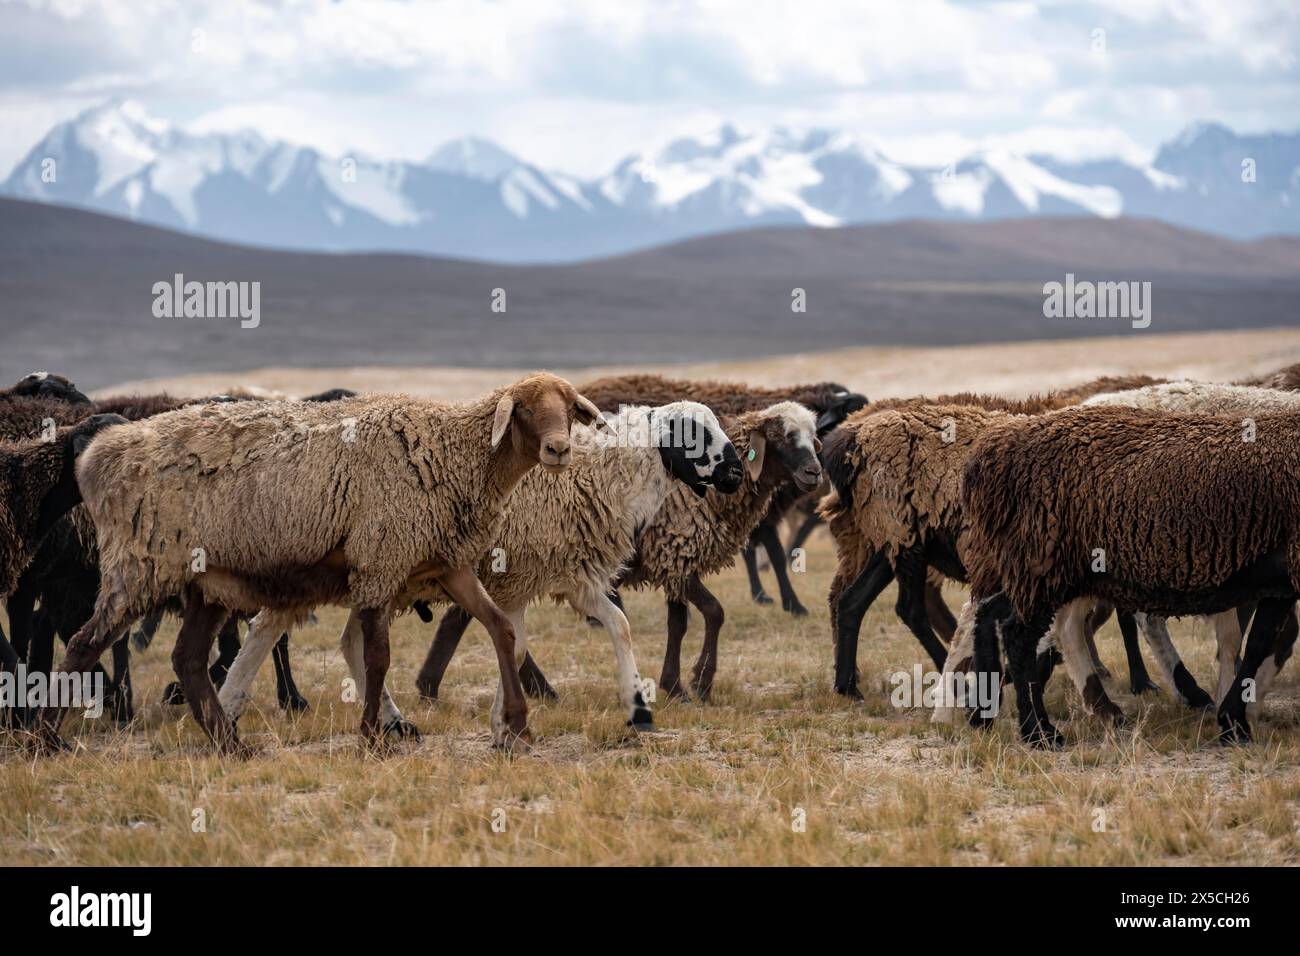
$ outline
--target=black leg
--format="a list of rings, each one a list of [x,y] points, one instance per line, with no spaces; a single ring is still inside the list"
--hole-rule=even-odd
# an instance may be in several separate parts
[[[810,514],[805,519],[797,531],[791,543],[790,548],[791,552],[803,546],[807,539],[815,529],[824,523],[818,515],[814,514]]]
[[[1129,611],[1117,611],[1117,618],[1123,639],[1129,670],[1131,692],[1136,695],[1149,691],[1155,691],[1159,689],[1150,678],[1139,648],[1137,627],[1133,613]]]
[[[898,555],[895,561],[895,571],[898,582],[898,598],[895,611],[913,633],[939,669],[943,668],[947,652],[931,628],[925,597],[927,566],[920,549],[911,549]]]
[[[439,624],[429,651],[417,677],[417,687],[422,698],[436,700],[447,667],[472,619],[471,615],[458,606],[452,606],[444,614]]]
[[[1043,701],[1043,686],[1037,679],[1036,666],[1036,650],[1039,642],[1052,622],[1050,614],[1045,620],[1023,622],[1013,610],[1002,623],[1003,642],[1011,675],[1016,690],[1021,739],[1034,747],[1052,748],[1061,745],[1062,736],[1049,719]]]
[[[752,532],[750,537],[743,549],[742,554],[750,586],[752,600],[760,604],[769,604],[773,603],[772,599],[765,591],[758,571],[756,551],[757,545],[756,532]]]
[[[783,609],[796,616],[806,616],[808,612],[798,599],[791,584],[784,550],[776,529],[768,525],[760,524],[755,531],[768,554],[780,591]]]
[[[835,692],[856,699],[863,699],[858,686],[856,660],[860,626],[867,610],[893,578],[893,570],[883,553],[876,553],[856,578],[841,594],[833,615],[836,625]]]
[[[307,711],[311,706],[299,691],[293,678],[289,655],[289,635],[286,631],[280,636],[272,650],[272,657],[275,669],[277,700],[280,707],[290,712],[299,713]]]
[[[129,638],[125,635],[114,643],[111,650],[113,663],[113,677],[108,705],[111,715],[117,724],[122,725],[130,723],[134,719],[133,698],[133,690],[130,667]]]
[[[973,653],[972,668],[978,688],[982,682],[995,697],[989,712],[982,712],[980,708],[971,708],[969,719],[971,724],[978,727],[989,726],[998,709],[1001,686],[1001,664],[997,628],[1011,613],[1010,602],[1000,594],[980,602],[976,608],[973,638]]]
[[[1251,740],[1251,733],[1246,713],[1245,681],[1253,682],[1259,667],[1274,650],[1280,626],[1285,616],[1292,613],[1293,602],[1279,599],[1265,599],[1260,601],[1248,634],[1244,656],[1233,683],[1219,708],[1218,719],[1221,730],[1221,739],[1225,742],[1243,742]]]

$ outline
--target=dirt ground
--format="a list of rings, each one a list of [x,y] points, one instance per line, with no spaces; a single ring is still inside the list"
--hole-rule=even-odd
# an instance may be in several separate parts
[[[187,710],[159,704],[176,627],[167,623],[151,647],[135,655],[137,722],[123,731],[100,721],[68,720],[79,751],[35,762],[7,740],[0,741],[0,864],[762,864],[1271,864],[1296,862],[1300,848],[1300,697],[1293,667],[1281,673],[1248,747],[1221,747],[1213,714],[1188,711],[1165,694],[1129,696],[1120,637],[1113,621],[1101,632],[1100,651],[1115,679],[1108,688],[1129,719],[1118,731],[1089,718],[1062,672],[1049,688],[1048,705],[1070,743],[1058,754],[1023,749],[1006,713],[989,732],[930,724],[927,711],[891,704],[894,679],[927,659],[893,612],[894,590],[885,591],[864,621],[859,658],[866,702],[852,704],[831,693],[831,643],[824,596],[835,561],[830,542],[819,532],[794,582],[811,614],[800,619],[752,602],[740,567],[708,582],[728,610],[712,702],[655,701],[656,733],[632,736],[624,729],[609,638],[564,608],[540,604],[529,611],[530,644],[561,698],[532,706],[535,752],[513,758],[490,749],[487,714],[497,678],[490,643],[477,624],[469,631],[435,705],[419,701],[413,681],[434,629],[411,614],[394,623],[390,688],[424,736],[383,759],[362,753],[356,733],[359,707],[345,700],[345,669],[335,647],[345,613],[331,608],[292,638],[295,671],[312,710],[294,720],[277,711],[269,665],[253,687],[257,705],[240,721],[240,732],[260,753],[243,762],[214,758]],[[685,374],[781,381],[831,377],[875,395],[972,388],[1022,393],[1124,370],[1228,379],[1300,360],[1300,330],[935,350],[867,350],[684,370]],[[360,369],[277,373],[161,383],[178,392],[220,390],[242,384],[299,393],[340,385],[461,396],[482,390],[514,373]],[[664,607],[656,593],[632,592],[626,600],[641,674],[657,677],[663,649]],[[1213,636],[1205,621],[1171,621],[1173,638],[1203,688],[1214,683]],[[684,661],[697,652],[701,621],[694,613]],[[955,611],[965,594],[954,586],[945,595]]]

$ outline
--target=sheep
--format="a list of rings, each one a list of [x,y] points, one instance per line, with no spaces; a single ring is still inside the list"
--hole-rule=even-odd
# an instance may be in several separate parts
[[[59,428],[52,434],[15,443],[0,442],[0,598],[7,598],[16,588],[20,577],[43,537],[57,521],[81,501],[74,470],[76,461],[96,436],[115,425],[126,423],[120,416],[94,415],[75,425]],[[0,662],[5,670],[14,670],[19,662],[16,653],[0,629]]]
[[[87,405],[92,401],[84,394],[66,377],[46,372],[35,372],[29,374],[7,389],[0,389],[0,397],[40,397],[78,405]]]
[[[1296,363],[1267,374],[1240,380],[1235,384],[1288,391],[1300,391],[1300,363]]]
[[[1250,739],[1242,687],[1274,648],[1278,627],[1300,592],[1300,453],[1294,444],[1300,413],[1259,415],[1249,441],[1238,418],[1105,406],[1061,410],[1035,419],[1009,421],[985,434],[967,462],[962,485],[962,505],[968,525],[967,563],[975,608],[975,670],[994,671],[998,668],[995,625],[1000,628],[1016,691],[1022,739],[1034,746],[1057,746],[1062,739],[1042,704],[1042,686],[1034,666],[1034,651],[1058,611],[1080,598],[1101,597],[1116,606],[1166,616],[1219,613],[1251,600],[1261,601],[1234,684],[1218,709],[1223,739]]]
[[[400,396],[369,396],[329,404],[255,401],[192,406],[109,431],[78,465],[77,476],[100,543],[102,585],[92,618],[70,642],[63,668],[75,672],[91,664],[135,619],[179,594],[186,608],[172,659],[192,712],[220,753],[246,753],[215,694],[205,666],[213,639],[229,612],[265,610],[298,621],[320,604],[343,604],[357,610],[363,634],[367,691],[360,736],[370,747],[384,744],[378,709],[388,660],[388,628],[396,600],[412,579],[435,581],[486,626],[495,644],[505,686],[503,706],[493,714],[494,741],[501,746],[528,745],[527,709],[517,677],[513,626],[486,595],[473,570],[491,540],[503,503],[523,475],[536,464],[560,473],[571,460],[569,432],[574,420],[590,425],[600,413],[566,381],[548,373],[537,373],[470,403],[454,405]],[[64,708],[45,708],[33,735],[39,751],[57,750]]]
[[[668,645],[659,685],[670,697],[687,695],[680,681],[680,645],[686,629],[686,599],[695,605],[705,619],[704,646],[695,667],[693,681],[696,698],[707,702],[716,670],[717,639],[724,620],[724,609],[699,578],[733,565],[736,549],[762,515],[773,495],[789,481],[811,489],[820,479],[819,444],[811,411],[796,403],[782,402],[763,410],[724,420],[724,429],[744,460],[746,480],[737,494],[693,497],[683,488],[674,489],[654,519],[638,536],[636,552],[614,584],[637,588],[653,586],[664,592],[668,606]],[[421,675],[423,694],[435,696],[446,667],[468,622],[452,617],[444,618]],[[540,686],[550,687],[538,666],[531,662]]]
[[[698,495],[710,486],[725,494],[736,491],[742,479],[740,459],[711,410],[697,402],[676,402],[655,408],[625,406],[616,416],[605,416],[609,434],[582,434],[581,451],[563,475],[553,477],[531,473],[523,478],[507,504],[490,550],[478,564],[478,574],[489,596],[514,624],[517,657],[526,646],[525,612],[529,602],[552,595],[565,598],[579,612],[598,618],[609,632],[618,663],[621,699],[628,712],[628,725],[639,731],[653,730],[652,714],[642,694],[626,618],[607,596],[610,580],[633,553],[637,531],[651,521],[670,491],[680,483]],[[222,690],[221,705],[233,716],[240,714],[253,676],[270,643],[249,637]],[[359,626],[354,613],[343,631],[342,647],[360,691],[366,684],[360,663]],[[440,626],[441,646],[436,639],[422,674],[436,672],[433,696],[445,665],[437,662],[462,611],[453,608]],[[399,598],[399,608],[421,600],[447,599],[436,586],[421,583]],[[413,732],[385,689],[381,702],[385,723]],[[464,630],[455,630],[456,642]]]
[[[658,375],[635,374],[597,379],[582,385],[583,391],[603,410],[612,411],[624,404],[659,404],[678,399],[699,401],[723,415],[758,410],[781,401],[792,401],[810,408],[815,415],[818,438],[822,438],[849,415],[866,405],[867,398],[833,382],[796,385],[785,388],[770,388],[707,380],[698,381],[670,379]],[[756,549],[761,545],[767,553],[778,584],[783,609],[799,617],[808,614],[790,582],[784,549],[778,531],[782,518],[800,496],[791,486],[787,486],[775,496],[768,512],[755,528],[743,551],[753,601],[762,604],[773,603],[764,590],[757,568]]]
[[[895,577],[900,585],[896,611],[937,665],[943,668],[947,654],[943,642],[952,638],[957,623],[943,601],[933,576],[935,570],[958,581],[966,580],[961,555],[962,519],[958,498],[960,473],[976,436],[1004,415],[1035,415],[1076,403],[1098,391],[1154,383],[1148,376],[1105,377],[1067,389],[1021,400],[969,393],[878,401],[853,414],[829,436],[824,457],[834,490],[818,507],[836,542],[838,565],[828,596],[836,653],[835,692],[859,700],[856,658],[859,625],[873,601]],[[1130,656],[1133,682],[1148,682],[1140,657]]]

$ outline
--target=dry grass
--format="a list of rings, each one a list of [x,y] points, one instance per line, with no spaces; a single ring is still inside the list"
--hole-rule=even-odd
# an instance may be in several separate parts
[[[1285,671],[1250,747],[1221,748],[1211,718],[1185,711],[1166,697],[1137,700],[1112,689],[1133,720],[1118,734],[1083,715],[1062,673],[1048,700],[1071,744],[1063,753],[1040,754],[1022,748],[1006,715],[991,733],[932,726],[922,711],[896,711],[888,701],[888,675],[923,659],[918,645],[892,614],[893,592],[883,595],[864,623],[861,661],[868,701],[852,706],[829,691],[831,658],[824,595],[834,560],[827,540],[816,538],[797,585],[814,613],[803,621],[751,603],[741,569],[715,580],[728,612],[714,703],[657,703],[658,733],[630,739],[624,732],[608,638],[563,608],[542,605],[529,612],[533,647],[562,697],[532,710],[536,753],[512,758],[490,750],[486,714],[496,683],[487,635],[474,625],[448,675],[442,703],[421,704],[412,683],[433,629],[408,615],[394,626],[391,687],[426,736],[384,759],[363,755],[356,734],[358,708],[340,699],[344,668],[334,646],[344,615],[335,609],[293,639],[297,677],[313,711],[296,721],[277,713],[269,666],[254,688],[266,711],[245,714],[240,731],[262,751],[247,763],[213,758],[187,710],[157,704],[169,673],[174,624],[136,662],[140,721],[126,734],[98,722],[69,727],[83,750],[35,763],[9,744],[0,749],[0,864],[655,864],[1285,863],[1297,860],[1300,745],[1296,686]],[[654,594],[627,596],[642,672],[656,675],[662,652],[663,606]],[[1191,620],[1173,627],[1193,673],[1208,685],[1214,670],[1209,627]],[[1104,632],[1102,655],[1115,674],[1123,674],[1123,652],[1113,623]],[[193,812],[202,809],[207,832],[192,833]],[[797,808],[807,817],[804,833],[791,826]],[[504,811],[504,833],[491,826],[496,811]],[[1099,809],[1105,816],[1105,832],[1092,829]]]
[[[659,733],[631,739],[625,734],[608,638],[561,608],[541,605],[530,612],[531,645],[562,697],[532,711],[536,753],[514,759],[491,751],[486,720],[497,673],[486,635],[474,625],[435,705],[421,704],[412,685],[433,630],[410,615],[395,622],[390,687],[426,736],[384,760],[362,754],[356,736],[359,708],[340,699],[344,669],[335,647],[344,613],[322,610],[321,625],[294,635],[298,684],[312,701],[311,714],[293,721],[277,713],[269,666],[254,688],[266,711],[246,713],[240,730],[262,753],[246,763],[214,759],[187,711],[157,704],[169,672],[174,623],[135,661],[139,722],[126,734],[99,724],[74,728],[81,752],[36,763],[0,740],[0,864],[356,864],[389,863],[809,864],[1294,863],[1300,855],[1295,812],[1300,796],[1300,709],[1293,667],[1283,673],[1250,747],[1221,748],[1212,716],[1190,713],[1165,697],[1136,700],[1111,687],[1131,723],[1118,733],[1085,716],[1061,672],[1047,700],[1071,744],[1062,754],[1022,749],[1008,716],[987,733],[930,725],[927,713],[891,708],[888,676],[924,660],[918,644],[893,615],[893,590],[884,593],[864,622],[860,659],[868,701],[853,706],[830,692],[831,654],[825,595],[834,562],[830,544],[818,536],[796,585],[813,615],[802,621],[751,603],[741,569],[711,583],[729,611],[712,704],[657,703]],[[834,377],[875,397],[966,388],[1022,394],[1121,371],[1229,379],[1300,360],[1300,331],[1288,330],[941,349],[870,349],[665,371],[774,382]],[[303,393],[340,385],[459,398],[513,378],[511,370],[280,370],[135,384],[198,394],[243,385]],[[627,595],[642,674],[657,676],[663,648],[664,607],[654,594]],[[1214,682],[1212,635],[1203,622],[1170,625],[1188,665],[1206,688]],[[1116,675],[1125,674],[1118,633],[1112,621],[1101,637],[1102,656]],[[206,832],[191,830],[196,809],[205,812]],[[797,809],[807,821],[802,833],[791,825]]]

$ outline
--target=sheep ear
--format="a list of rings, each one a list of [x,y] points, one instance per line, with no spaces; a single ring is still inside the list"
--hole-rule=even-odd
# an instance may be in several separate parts
[[[814,437],[813,444],[815,454],[821,454],[823,446],[821,440],[818,438]]]
[[[746,472],[751,480],[757,481],[763,467],[766,443],[765,434],[760,430],[754,430],[749,437],[749,449],[745,456],[744,465]]]
[[[587,398],[579,394],[575,401],[575,416],[577,421],[584,425],[591,426],[594,422],[598,428],[604,425],[608,427],[599,409]]]
[[[512,395],[508,392],[502,396],[497,405],[494,417],[491,439],[491,448],[497,448],[509,425],[512,415],[514,403]]]

